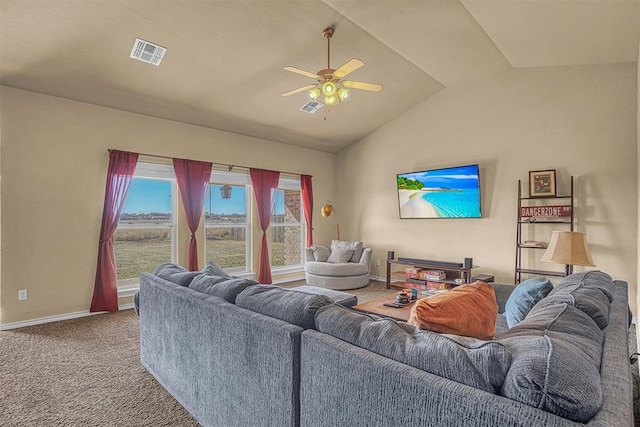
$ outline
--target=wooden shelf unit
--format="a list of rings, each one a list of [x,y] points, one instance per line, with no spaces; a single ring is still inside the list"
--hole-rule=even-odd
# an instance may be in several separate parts
[[[535,197],[522,197],[522,182],[518,179],[518,192],[517,223],[515,273],[514,281],[516,285],[521,282],[523,274],[563,277],[566,276],[566,272],[527,268],[523,266],[523,250],[536,249],[546,249],[546,247],[531,245],[527,245],[523,239],[523,226],[535,226],[551,224],[567,226],[566,231],[574,231],[574,217],[575,213],[574,198],[574,180],[572,175],[570,181],[570,191],[569,195],[561,196]],[[522,207],[557,207],[559,206],[570,210],[570,215],[557,217],[567,219],[536,220],[524,219],[532,217],[523,217]],[[555,201],[565,201],[565,204],[553,203]],[[535,201],[540,204],[531,204]]]
[[[405,282],[409,280],[416,284],[426,284],[426,282],[431,282],[442,283],[452,285],[457,285],[461,283],[456,283],[454,279],[462,279],[462,283],[466,283],[470,283],[471,277],[471,270],[478,266],[472,266],[468,268],[448,265],[440,265],[429,261],[421,262],[416,260],[412,261],[401,261],[395,260],[387,260],[386,290],[393,287],[402,289],[406,287]],[[439,280],[431,280],[407,277],[405,272],[406,268],[411,268],[431,270],[441,270],[445,272],[447,278]],[[404,266],[401,270],[392,271],[394,266]],[[393,283],[392,278],[403,279]]]

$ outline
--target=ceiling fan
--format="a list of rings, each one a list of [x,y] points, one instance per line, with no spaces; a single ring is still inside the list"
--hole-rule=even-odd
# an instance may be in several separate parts
[[[330,40],[334,33],[334,28],[328,27],[323,30],[322,34],[327,40],[327,68],[314,73],[290,66],[282,67],[286,70],[315,79],[317,83],[311,84],[282,93],[281,96],[288,96],[302,92],[308,91],[310,98],[315,101],[319,102],[330,107],[338,104],[348,98],[349,93],[349,89],[357,89],[375,92],[380,92],[383,88],[382,84],[364,82],[349,80],[342,80],[344,77],[362,67],[365,63],[361,60],[356,58],[352,59],[337,69],[332,69],[330,65]]]

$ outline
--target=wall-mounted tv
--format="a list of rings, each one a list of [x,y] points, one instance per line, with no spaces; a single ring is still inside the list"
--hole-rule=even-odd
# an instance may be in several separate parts
[[[480,180],[478,163],[471,165],[427,170],[416,172],[397,174],[397,187],[399,207],[399,214],[401,219],[416,218],[481,218]]]

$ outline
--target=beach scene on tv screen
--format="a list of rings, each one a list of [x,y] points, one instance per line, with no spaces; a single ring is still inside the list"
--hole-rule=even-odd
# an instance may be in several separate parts
[[[481,218],[479,186],[478,165],[464,166],[402,174],[397,174],[397,184],[400,215],[400,219],[409,218]]]

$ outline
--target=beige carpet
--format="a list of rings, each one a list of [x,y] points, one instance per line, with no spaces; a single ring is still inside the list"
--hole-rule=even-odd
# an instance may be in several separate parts
[[[132,426],[172,426],[189,427],[198,425],[190,416],[155,380],[139,363],[139,346],[138,319],[132,309],[119,312],[7,331],[0,331],[0,427],[55,426]],[[384,283],[372,281],[367,287],[346,292],[357,294],[361,303],[398,290],[387,290]],[[629,348],[636,348],[636,333],[632,330]],[[283,285],[289,287],[304,285],[304,280]]]
[[[138,321],[133,309],[125,311],[0,332],[0,426],[47,426],[199,426],[189,415],[147,372],[139,363],[139,344]]]

